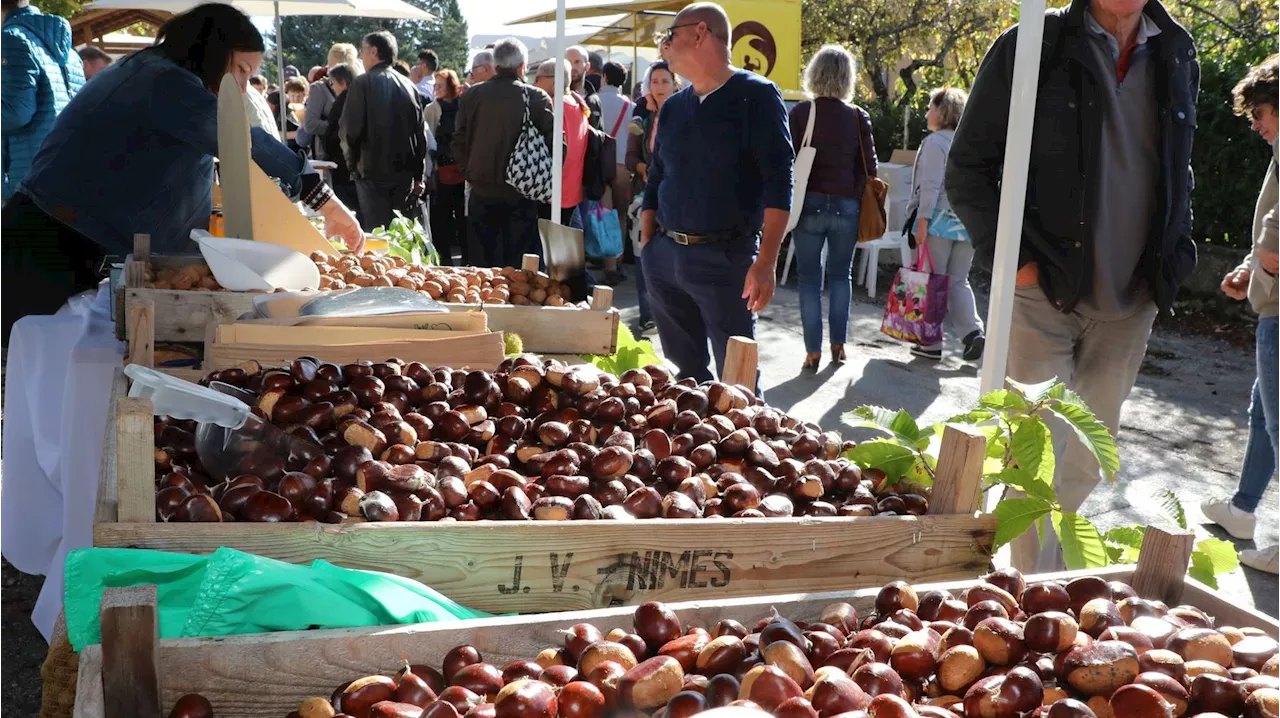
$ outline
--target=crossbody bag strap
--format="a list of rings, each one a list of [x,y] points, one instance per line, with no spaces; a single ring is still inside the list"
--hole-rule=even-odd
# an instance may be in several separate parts
[[[817,107],[815,101],[809,101],[809,112],[805,134],[802,143],[801,148],[807,147],[811,146],[811,140],[814,129]]]
[[[857,131],[859,139],[859,153],[864,169],[864,176],[870,179],[869,166],[867,162],[861,128],[862,117],[866,116],[870,122],[869,115],[861,108],[855,105],[855,109],[858,113],[858,121]]]

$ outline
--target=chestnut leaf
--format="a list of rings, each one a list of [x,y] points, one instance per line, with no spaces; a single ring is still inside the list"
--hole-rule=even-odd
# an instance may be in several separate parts
[[[1109,564],[1108,556],[1104,542],[1097,529],[1086,517],[1074,512],[1062,512],[1054,510],[1052,514],[1052,521],[1061,543],[1065,563],[1069,570],[1104,567]]]
[[[1032,497],[1010,498],[1001,500],[993,511],[998,521],[998,526],[994,541],[993,550],[997,550],[1031,528],[1032,524],[1052,510],[1052,503],[1042,498]]]

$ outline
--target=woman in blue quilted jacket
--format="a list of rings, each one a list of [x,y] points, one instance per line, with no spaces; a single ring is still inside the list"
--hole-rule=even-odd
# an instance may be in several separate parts
[[[264,42],[246,15],[226,4],[210,3],[172,18],[158,33],[157,44],[107,68],[76,94],[57,118],[17,192],[6,202],[0,223],[3,233],[3,300],[0,304],[6,343],[11,324],[24,314],[53,313],[74,293],[97,285],[100,260],[107,254],[126,255],[131,249],[133,233],[150,233],[152,251],[159,254],[191,251],[190,230],[209,226],[214,157],[217,153],[217,94],[224,75],[231,73],[243,91],[263,59]],[[260,128],[251,130],[253,159],[268,176],[278,179],[288,192],[324,216],[327,236],[340,236],[355,251],[363,247],[364,237],[354,217],[300,155]]]

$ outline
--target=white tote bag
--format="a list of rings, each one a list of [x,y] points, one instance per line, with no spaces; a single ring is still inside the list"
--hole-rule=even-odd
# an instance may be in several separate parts
[[[808,181],[816,153],[815,149],[811,145],[816,113],[816,102],[810,101],[807,125],[802,144],[795,158],[793,166],[793,197],[786,232],[790,233],[798,224],[803,209]]]

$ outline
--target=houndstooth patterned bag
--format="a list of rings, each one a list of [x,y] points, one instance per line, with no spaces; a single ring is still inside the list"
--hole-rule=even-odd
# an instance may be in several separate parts
[[[524,93],[525,106],[522,127],[507,164],[505,181],[523,196],[542,203],[551,203],[553,182],[552,167],[552,154],[542,134],[531,121],[528,94]]]

